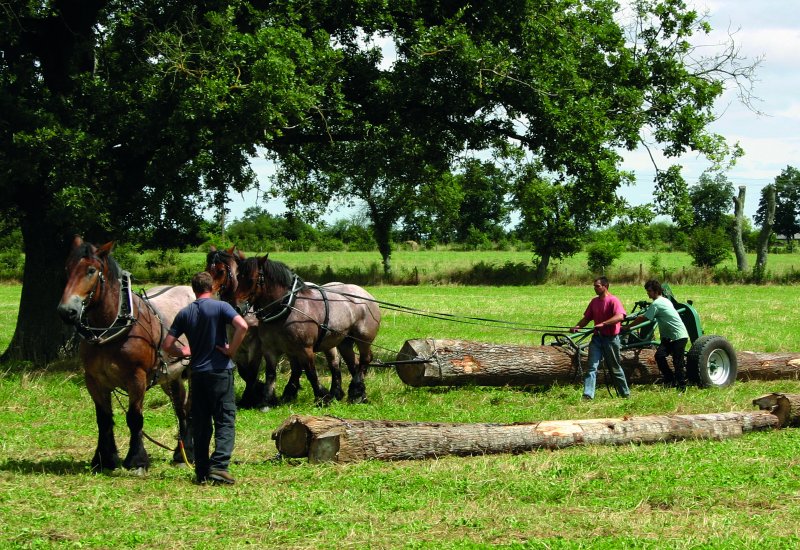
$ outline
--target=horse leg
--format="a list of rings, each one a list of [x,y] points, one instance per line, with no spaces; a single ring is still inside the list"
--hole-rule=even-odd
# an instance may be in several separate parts
[[[247,409],[256,407],[259,403],[261,394],[263,393],[264,389],[258,379],[259,370],[261,359],[259,356],[254,360],[249,356],[245,361],[236,361],[236,367],[239,375],[245,383],[245,388],[238,404],[238,408]]]
[[[344,396],[342,385],[341,362],[339,354],[334,347],[333,349],[323,351],[324,352],[331,374],[331,383],[330,394],[337,400],[342,400]]]
[[[277,375],[277,365],[279,356],[271,350],[264,352],[265,368],[265,380],[264,384],[260,389],[259,397],[256,405],[262,412],[266,412],[272,408],[276,407],[279,403],[275,391]]]
[[[251,327],[248,331],[234,359],[238,371],[240,376],[245,382],[245,387],[238,405],[239,408],[253,408],[258,407],[261,403],[263,394],[265,390],[262,383],[258,379],[262,355],[257,328]]]
[[[105,469],[114,470],[119,466],[120,461],[114,435],[114,425],[111,401],[111,391],[100,387],[94,379],[87,374],[85,378],[87,388],[95,404],[96,420],[98,428],[98,437],[97,446],[91,462],[91,472],[98,472]]]
[[[128,469],[148,470],[150,460],[142,440],[143,420],[143,404],[146,385],[146,374],[144,369],[138,369],[129,384],[127,389],[129,397],[129,406],[126,416],[126,422],[130,432],[130,442],[128,452],[123,462],[123,466]]]
[[[302,367],[312,388],[318,405],[326,405],[331,402],[332,397],[328,390],[321,386],[316,369],[315,362],[315,354],[310,347],[304,349],[298,358],[298,367]]]
[[[366,366],[371,360],[371,345],[359,342],[359,358],[356,360],[352,339],[347,338],[337,347],[347,365],[352,378],[348,390],[348,401],[351,403],[367,403],[366,389],[364,379],[366,371]]]
[[[173,463],[178,465],[194,461],[194,452],[193,438],[191,432],[191,417],[189,413],[190,409],[191,393],[191,384],[189,387],[189,391],[187,392],[182,379],[179,378],[168,382],[164,389],[171,401],[178,423],[178,434],[179,442],[173,452]],[[184,461],[184,452],[186,456]]]
[[[292,358],[290,358],[290,377],[288,382],[283,391],[281,401],[287,403],[295,401],[300,389],[300,379],[304,368],[296,361]]]

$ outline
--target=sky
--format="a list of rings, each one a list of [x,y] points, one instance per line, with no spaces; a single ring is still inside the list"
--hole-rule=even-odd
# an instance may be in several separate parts
[[[745,215],[752,217],[757,209],[761,190],[788,166],[800,167],[800,42],[800,0],[689,0],[688,4],[702,13],[708,13],[713,32],[702,40],[705,45],[726,42],[730,34],[743,57],[749,60],[762,59],[752,88],[753,110],[739,102],[736,90],[732,85],[716,103],[717,120],[710,126],[711,130],[724,136],[732,144],[738,142],[746,153],[726,175],[738,190],[739,185],[746,185]],[[635,205],[652,202],[654,167],[647,152],[642,149],[624,153],[623,169],[636,172],[636,185],[619,189],[619,194]],[[269,189],[269,177],[273,171],[272,163],[262,158],[252,158],[252,166],[259,178],[261,190],[232,196],[230,220],[240,217],[246,208],[256,205],[281,214],[285,209],[281,201],[265,201],[263,190]],[[660,168],[665,168],[673,161],[684,166],[683,175],[691,185],[710,164],[706,160],[691,153],[676,161],[672,159],[668,162],[655,155]],[[326,219],[330,221],[348,216],[347,210],[327,214]]]

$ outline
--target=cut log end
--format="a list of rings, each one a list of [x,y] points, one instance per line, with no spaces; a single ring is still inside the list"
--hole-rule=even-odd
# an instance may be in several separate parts
[[[272,435],[272,439],[276,441],[276,446],[282,455],[293,458],[299,458],[308,456],[312,434],[299,417],[294,416],[286,420]]]
[[[779,419],[779,427],[786,427],[790,426],[795,427],[800,426],[800,395],[790,395],[779,393],[770,393],[762,396],[753,400],[753,404],[763,410],[768,410]]]

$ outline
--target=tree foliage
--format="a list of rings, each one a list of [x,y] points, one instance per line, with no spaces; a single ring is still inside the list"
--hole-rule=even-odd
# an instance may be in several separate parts
[[[800,235],[800,170],[788,165],[774,180],[775,194],[775,216],[773,231],[777,234],[785,237],[790,244],[798,233]],[[766,218],[767,206],[766,196],[762,194],[755,217],[756,224],[763,225]]]
[[[203,229],[198,220],[206,207],[223,208],[228,190],[244,190],[255,181],[247,159],[261,146],[280,164],[279,190],[291,203],[321,210],[332,200],[364,199],[380,252],[389,260],[389,234],[408,208],[447,174],[464,151],[496,150],[501,157],[512,142],[579,197],[586,216],[601,219],[627,176],[619,170],[619,148],[633,149],[645,133],[670,156],[690,149],[713,155],[723,143],[706,129],[725,79],[743,75],[734,53],[723,53],[707,59],[691,46],[690,37],[710,29],[682,0],[637,0],[627,15],[611,0],[541,0],[466,2],[330,2],[326,0],[264,2],[218,0],[213,2],[13,0],[4,3],[0,23],[0,105],[5,118],[0,130],[0,187],[5,199],[2,207],[18,215],[27,258],[17,330],[9,354],[38,361],[53,359],[69,334],[50,311],[60,292],[56,284],[70,234],[80,232],[90,240],[145,238],[153,244],[176,244]],[[383,45],[389,44],[393,57],[385,60]]]

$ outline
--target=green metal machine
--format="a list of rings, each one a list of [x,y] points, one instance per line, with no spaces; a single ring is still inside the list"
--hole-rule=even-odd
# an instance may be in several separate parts
[[[668,284],[663,283],[663,296],[671,301],[685,325],[690,338],[691,345],[686,355],[687,374],[689,382],[704,387],[727,387],[735,382],[737,371],[737,358],[732,345],[722,336],[704,334],[699,316],[690,299],[685,303],[678,302]],[[661,342],[655,339],[656,323],[650,320],[639,324],[632,331],[627,328],[635,318],[643,314],[651,302],[645,301],[636,301],[632,310],[622,323],[622,332],[620,336],[622,351],[646,348],[656,348]],[[579,366],[587,356],[587,350],[593,329],[590,327],[573,334],[565,333],[547,333],[542,336],[542,345],[566,346],[573,349],[578,358]]]

